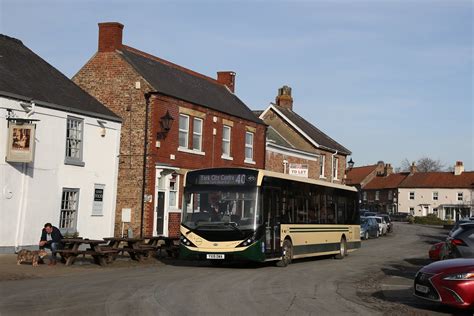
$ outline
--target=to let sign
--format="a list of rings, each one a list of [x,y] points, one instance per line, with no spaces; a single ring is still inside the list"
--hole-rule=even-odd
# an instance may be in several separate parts
[[[308,178],[308,164],[300,164],[290,163],[289,166],[289,174],[295,176],[303,177]]]

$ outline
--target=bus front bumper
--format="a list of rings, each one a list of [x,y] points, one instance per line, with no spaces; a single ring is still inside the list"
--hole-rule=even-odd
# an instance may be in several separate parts
[[[180,249],[179,256],[181,259],[196,260],[205,260],[228,261],[254,261],[261,262],[265,261],[265,256],[262,250],[261,241],[258,241],[253,244],[247,247],[242,247],[242,250],[236,250],[240,248],[233,249],[233,251],[227,251],[223,250],[217,251],[205,251],[198,248],[192,247],[188,247],[182,244],[180,245]],[[213,255],[223,255],[223,259],[211,259],[207,256],[209,255],[217,257]]]

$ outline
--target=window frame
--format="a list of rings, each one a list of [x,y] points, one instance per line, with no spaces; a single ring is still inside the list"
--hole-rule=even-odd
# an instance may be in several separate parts
[[[71,188],[63,187],[61,193],[60,214],[58,227],[62,233],[69,232],[77,232],[77,223],[79,206],[80,196],[80,188]],[[63,207],[65,202],[71,202],[65,199],[65,193],[75,193],[76,198],[73,202],[75,203],[75,209],[70,209]],[[63,213],[72,212],[74,216],[72,220],[63,217]],[[71,227],[64,227],[62,223],[66,221],[71,222]]]
[[[338,171],[339,163],[339,159],[338,157],[334,157],[333,160],[333,169],[332,171],[333,175],[333,179],[338,180]]]
[[[247,163],[255,163],[254,158],[254,133],[249,131],[246,131],[245,134],[245,138],[244,157],[244,162]],[[247,135],[251,135],[252,144],[247,143]],[[247,157],[247,149],[250,149],[251,151],[251,156],[253,157]]]
[[[410,191],[409,194],[409,200],[415,200],[415,191]]]
[[[189,149],[189,139],[190,117],[191,116],[180,113],[179,115],[178,130],[178,148],[187,149]],[[180,136],[181,133],[185,133],[186,134],[185,141],[185,146],[182,146],[180,140],[181,139]],[[186,129],[183,129],[181,126],[181,118],[185,118],[187,123],[186,124]]]
[[[222,132],[222,149],[221,147],[222,153],[221,158],[227,159],[231,159],[232,158],[231,153],[231,143],[232,127],[228,125],[223,125]],[[224,132],[227,128],[228,130],[228,139],[224,138],[225,132]],[[224,152],[224,150],[226,143],[228,146],[228,153]]]
[[[379,201],[380,199],[380,192],[381,191],[377,190],[375,192],[375,201]]]
[[[463,192],[457,192],[457,201],[463,201],[464,196]]]
[[[438,201],[439,199],[439,192],[437,191],[433,191],[432,194],[432,200],[434,201]]]
[[[326,178],[325,175],[325,165],[326,155],[322,154],[320,156],[320,176],[318,177],[322,178]]]
[[[86,166],[83,160],[84,142],[84,119],[82,118],[71,116],[67,116],[66,122],[65,153],[65,159],[64,164],[70,165],[81,166]],[[80,127],[79,138],[75,138],[71,136],[74,127],[70,126],[72,122],[77,123],[76,127],[76,131],[74,136],[78,136],[77,127]],[[70,152],[74,149],[79,151],[79,157],[73,157]],[[74,148],[72,146],[70,143],[75,141],[80,144]]]
[[[197,117],[193,117],[193,136],[192,149],[193,151],[202,152],[202,148],[203,130],[204,124],[203,119]],[[200,133],[197,133],[196,130],[195,126],[196,122],[200,122],[201,126],[200,125],[201,129]],[[195,148],[195,136],[199,137],[199,148]]]

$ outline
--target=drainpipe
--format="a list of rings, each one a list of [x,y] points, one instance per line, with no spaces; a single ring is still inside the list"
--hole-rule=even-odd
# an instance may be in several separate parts
[[[331,161],[332,165],[331,170],[331,182],[333,182],[334,178],[334,158],[336,154],[337,156],[338,150],[336,150],[334,154],[331,155]]]
[[[145,116],[144,145],[143,143],[144,149],[143,159],[142,182],[141,207],[141,211],[140,234],[140,238],[144,237],[143,236],[144,216],[145,207],[145,203],[146,177],[146,166],[147,158],[148,136],[148,126],[149,106],[150,98],[153,92],[148,92],[144,94],[146,103],[145,111]]]

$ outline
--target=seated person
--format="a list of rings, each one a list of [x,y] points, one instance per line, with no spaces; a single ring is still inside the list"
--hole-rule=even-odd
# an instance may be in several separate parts
[[[49,248],[52,252],[51,258],[48,265],[56,265],[56,251],[62,248],[61,238],[62,239],[64,238],[58,228],[54,227],[51,223],[46,223],[43,228],[39,244],[40,249]]]

